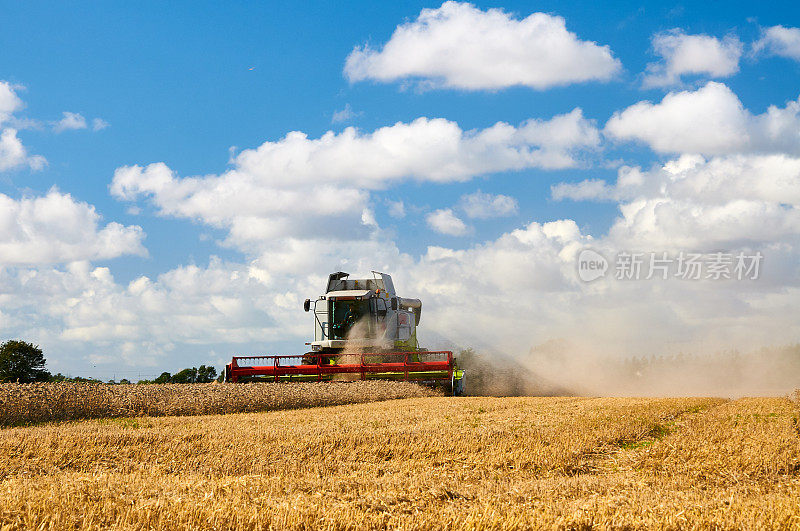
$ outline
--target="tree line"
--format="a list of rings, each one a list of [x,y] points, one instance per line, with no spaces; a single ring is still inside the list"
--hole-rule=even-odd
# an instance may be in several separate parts
[[[104,383],[98,379],[66,376],[60,373],[53,375],[46,368],[46,362],[42,349],[37,345],[19,340],[8,340],[0,345],[0,382],[17,382],[21,383],[50,382]],[[206,383],[222,380],[222,373],[218,377],[217,370],[212,366],[200,365],[200,367],[186,368],[174,374],[164,372],[153,380],[138,380],[139,384],[188,383]],[[117,381],[111,380],[106,383],[117,384],[130,384],[130,380],[124,379]]]

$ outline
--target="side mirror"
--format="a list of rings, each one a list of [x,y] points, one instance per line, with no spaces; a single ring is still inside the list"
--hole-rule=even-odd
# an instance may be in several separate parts
[[[310,309],[310,303],[311,303],[310,299],[305,299],[303,306],[305,312],[308,312]]]
[[[396,297],[393,297],[391,300],[391,308],[394,312],[395,311],[398,309],[398,302]]]

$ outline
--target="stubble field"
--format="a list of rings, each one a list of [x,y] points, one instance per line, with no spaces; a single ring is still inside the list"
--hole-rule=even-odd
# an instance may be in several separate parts
[[[231,415],[118,418],[0,429],[0,528],[210,528],[214,529],[399,527],[406,528],[634,528],[647,526],[673,528],[800,528],[800,406],[789,398],[717,399],[424,397],[369,403]]]

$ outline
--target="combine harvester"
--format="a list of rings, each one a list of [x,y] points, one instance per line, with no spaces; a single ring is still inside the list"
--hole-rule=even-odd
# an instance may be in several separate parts
[[[451,351],[429,351],[419,347],[415,330],[420,321],[422,305],[420,299],[398,298],[390,275],[376,272],[369,279],[350,279],[348,273],[338,272],[329,275],[326,293],[313,302],[309,298],[304,301],[304,311],[313,313],[315,325],[315,337],[310,352],[300,355],[235,356],[225,370],[225,381],[258,380],[286,382],[304,381],[369,380],[373,379],[410,381],[444,389],[454,395],[462,395],[464,391],[464,371],[459,368]]]

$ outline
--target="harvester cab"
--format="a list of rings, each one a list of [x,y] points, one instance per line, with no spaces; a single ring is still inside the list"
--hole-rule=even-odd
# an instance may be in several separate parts
[[[420,351],[416,335],[416,328],[420,321],[422,306],[421,300],[397,297],[390,274],[373,272],[373,278],[359,279],[350,279],[348,273],[338,272],[329,275],[326,293],[313,301],[307,300],[304,305],[306,311],[313,311],[315,334],[311,347],[312,352],[331,354],[345,351],[349,353],[366,350],[403,351]]]
[[[455,395],[464,394],[464,371],[459,368],[451,351],[430,351],[419,347],[416,330],[421,318],[422,304],[419,299],[397,297],[391,275],[373,271],[370,278],[351,279],[349,273],[337,272],[329,275],[325,293],[314,300],[304,300],[304,311],[312,313],[314,320],[314,339],[309,344],[312,350],[302,355],[236,356],[226,368],[226,379],[235,382],[243,378],[282,381],[370,380],[375,379],[411,381],[445,389]]]

